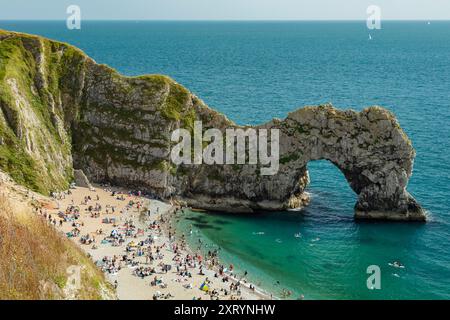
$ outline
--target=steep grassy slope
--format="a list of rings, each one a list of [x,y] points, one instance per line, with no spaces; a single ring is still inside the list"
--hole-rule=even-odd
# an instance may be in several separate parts
[[[103,274],[83,252],[71,241],[60,234],[44,220],[33,211],[42,203],[27,196],[27,190],[10,182],[6,175],[0,172],[0,295],[0,299],[110,299],[115,297],[112,287],[105,281]],[[79,277],[75,279],[72,275],[74,270],[79,270]]]
[[[52,190],[66,188],[72,175],[72,167],[70,137],[64,129],[62,122],[63,116],[57,102],[59,97],[56,93],[59,80],[54,75],[65,71],[56,69],[65,69],[64,64],[53,64],[56,55],[52,52],[54,45],[34,37],[21,36],[17,37],[5,32],[0,32],[0,109],[0,132],[1,136],[0,151],[0,168],[9,173],[18,182],[44,194]],[[63,55],[59,60],[65,59]]]
[[[179,125],[192,130],[195,114],[194,105],[202,105],[201,101],[192,96],[189,91],[168,77],[160,75],[148,75],[136,77],[125,77],[105,65],[99,65],[75,47],[40,37],[0,30],[0,168],[11,175],[16,181],[36,191],[43,193],[67,188],[73,176],[73,157],[78,167],[89,168],[88,175],[105,180],[121,180],[113,171],[117,165],[124,165],[143,174],[153,171],[158,174],[165,174],[170,168],[167,159],[169,129]],[[146,156],[149,147],[154,151],[151,157]],[[149,121],[153,121],[155,125],[149,127]]]

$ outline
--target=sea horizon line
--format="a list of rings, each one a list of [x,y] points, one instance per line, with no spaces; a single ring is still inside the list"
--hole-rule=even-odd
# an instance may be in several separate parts
[[[257,22],[287,22],[285,23],[294,22],[360,22],[365,23],[367,19],[83,19],[84,22],[88,21],[89,22],[250,22],[248,23]],[[383,19],[383,22],[450,22],[450,18],[448,19]],[[65,22],[65,19],[0,19],[0,23],[3,22]]]

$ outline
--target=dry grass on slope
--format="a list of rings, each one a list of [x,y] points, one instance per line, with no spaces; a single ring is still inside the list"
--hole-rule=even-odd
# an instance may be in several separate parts
[[[105,281],[102,273],[82,251],[73,243],[62,236],[44,220],[32,211],[31,207],[26,207],[28,210],[12,206],[10,200],[0,193],[0,299],[99,299],[113,297],[112,289]],[[68,270],[75,267],[80,271],[80,282],[68,281]],[[78,287],[75,283],[79,283]]]

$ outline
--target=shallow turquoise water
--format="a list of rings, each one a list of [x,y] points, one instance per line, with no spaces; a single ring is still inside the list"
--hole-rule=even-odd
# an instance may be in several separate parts
[[[356,223],[352,220],[355,197],[340,172],[328,162],[315,162],[310,164],[312,203],[304,212],[262,213],[257,215],[191,214],[180,222],[182,228],[193,223],[195,232],[192,241],[198,236],[222,248],[221,253],[224,260],[232,262],[242,270],[248,270],[255,281],[277,292],[282,288],[288,287],[307,298],[364,298],[409,299],[450,298],[450,166],[449,162],[450,142],[450,22],[384,22],[383,29],[371,33],[373,40],[368,42],[368,32],[363,22],[83,22],[81,31],[68,31],[63,22],[1,22],[0,28],[39,34],[78,45],[98,62],[109,64],[125,74],[161,73],[169,75],[195,92],[211,106],[217,108],[238,123],[260,123],[274,117],[283,117],[291,110],[304,105],[331,102],[338,107],[360,109],[369,105],[379,104],[394,111],[417,151],[413,176],[408,189],[429,212],[431,220],[428,224],[384,223]],[[382,273],[382,290],[372,292],[366,288],[366,267],[372,264],[380,265]],[[406,265],[406,269],[394,269],[387,264],[397,259]],[[293,237],[300,231],[302,238]]]
[[[382,223],[355,223],[352,218],[352,206],[355,198],[348,187],[336,190],[336,186],[329,182],[329,187],[320,186],[318,181],[313,181],[310,189],[313,197],[311,206],[300,213],[296,212],[263,213],[256,215],[204,214],[193,212],[186,213],[178,224],[180,230],[186,232],[192,225],[194,232],[188,239],[195,249],[199,238],[209,246],[202,250],[219,248],[222,259],[227,263],[233,263],[241,272],[248,270],[251,280],[278,295],[284,287],[294,292],[292,298],[297,298],[302,294],[308,299],[395,299],[406,298],[413,299],[448,298],[448,256],[445,256],[445,243],[434,243],[434,232],[439,232],[440,226],[435,221],[428,224]],[[366,284],[366,268],[370,265],[378,265],[381,269],[381,290],[377,291],[368,290]],[[407,265],[405,269],[392,268],[387,263],[398,260]]]

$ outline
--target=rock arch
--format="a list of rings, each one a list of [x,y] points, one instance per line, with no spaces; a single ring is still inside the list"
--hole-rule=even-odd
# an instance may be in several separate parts
[[[306,107],[290,114],[280,125],[284,130],[286,137],[286,142],[281,142],[280,157],[292,155],[292,150],[303,150],[301,156],[283,169],[288,170],[293,166],[305,166],[308,161],[325,159],[333,163],[344,175],[350,186],[359,197],[355,206],[355,217],[360,218],[369,218],[409,220],[424,220],[425,216],[421,207],[407,191],[406,186],[411,175],[415,153],[410,141],[399,125],[394,116],[385,109],[378,107],[372,107],[359,112],[349,110],[341,111],[329,106],[320,107]]]
[[[350,110],[342,111],[329,105],[314,107],[305,107],[291,113],[283,120],[275,120],[254,128],[280,129],[280,165],[278,173],[272,176],[259,176],[255,167],[247,166],[240,169],[221,168],[208,166],[196,169],[192,179],[186,188],[182,191],[181,196],[188,204],[207,209],[231,211],[278,210],[304,206],[310,201],[304,192],[309,180],[306,164],[313,160],[327,160],[334,164],[344,175],[350,186],[358,197],[355,209],[355,218],[399,220],[425,220],[425,215],[421,207],[407,191],[406,186],[411,175],[415,153],[410,141],[401,128],[393,115],[385,109],[378,107],[371,107],[359,112]]]

